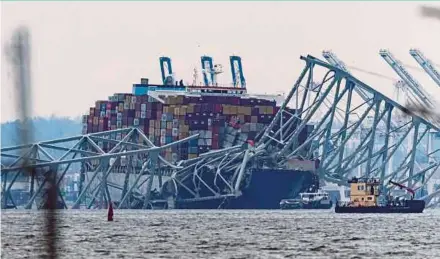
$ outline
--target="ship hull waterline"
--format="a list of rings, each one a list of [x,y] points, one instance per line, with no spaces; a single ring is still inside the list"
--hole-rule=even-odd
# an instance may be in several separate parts
[[[425,206],[425,202],[422,200],[413,200],[411,201],[407,201],[407,204],[404,206],[382,206],[360,207],[338,206],[335,207],[335,213],[423,213]]]

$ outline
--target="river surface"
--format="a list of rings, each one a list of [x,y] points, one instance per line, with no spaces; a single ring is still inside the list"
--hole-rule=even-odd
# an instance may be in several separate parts
[[[147,211],[133,210],[115,210],[114,222],[107,222],[107,212],[103,210],[67,210],[60,213],[58,224],[59,235],[58,250],[58,258],[222,258],[440,258],[440,210],[427,210],[422,214],[415,215],[405,214],[381,214],[350,215],[336,214],[332,211],[279,211],[223,210],[202,211],[190,210]],[[1,258],[37,258],[45,253],[44,239],[42,233],[44,226],[44,211],[3,210],[1,216]]]

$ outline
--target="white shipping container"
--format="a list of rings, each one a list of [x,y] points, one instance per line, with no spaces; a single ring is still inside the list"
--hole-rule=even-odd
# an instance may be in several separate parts
[[[74,183],[74,191],[77,192],[79,191],[78,184]]]
[[[105,111],[101,111],[100,113],[100,117],[105,117],[106,113]]]
[[[122,126],[122,121],[117,121],[116,126],[118,127],[116,128],[121,128]]]
[[[121,166],[126,166],[127,164],[127,160],[126,156],[121,156],[120,162]]]
[[[130,108],[129,103],[125,102],[124,105],[124,110],[128,110]]]
[[[212,120],[210,117],[208,120],[208,126],[212,126]]]
[[[138,118],[134,118],[133,123],[134,126],[138,126],[139,124],[139,119]]]
[[[147,109],[147,105],[144,103],[142,103],[141,106],[141,111],[146,111]]]
[[[162,129],[161,128],[160,135],[165,137],[166,135],[166,129]]]
[[[136,103],[136,98],[134,95],[131,99],[131,103]]]
[[[210,130],[206,131],[205,132],[205,138],[208,139],[212,139],[212,131],[208,131]]]
[[[226,134],[226,141],[230,143],[233,143],[235,139],[235,136],[228,134]]]
[[[117,119],[120,120],[122,119],[122,113],[117,113]]]
[[[146,112],[145,111],[141,111],[140,116],[142,118],[146,118]]]
[[[166,139],[165,136],[161,136],[160,138],[160,142],[161,144],[165,144],[166,143]]]
[[[205,143],[207,144],[205,145],[211,146],[212,144],[212,139],[206,139]]]
[[[173,128],[172,131],[172,136],[176,137],[179,136],[179,132],[177,128]]]

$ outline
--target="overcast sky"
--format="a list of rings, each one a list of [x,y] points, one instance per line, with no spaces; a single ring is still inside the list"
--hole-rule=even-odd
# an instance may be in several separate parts
[[[160,83],[160,71],[158,58],[163,55],[171,57],[176,76],[192,82],[192,71],[196,65],[200,70],[200,56],[206,54],[213,57],[215,63],[223,64],[225,72],[220,81],[229,83],[231,79],[228,60],[231,54],[242,56],[243,67],[249,91],[258,93],[282,91],[287,92],[301,72],[303,63],[298,56],[310,54],[320,58],[322,50],[331,49],[348,65],[398,78],[378,54],[379,49],[388,48],[403,63],[418,67],[408,52],[411,47],[418,48],[435,63],[440,64],[440,21],[421,18],[419,12],[420,2],[394,2],[390,3],[368,2],[312,2],[237,3],[225,2],[152,3],[148,2],[76,2],[1,2],[2,45],[10,38],[12,30],[22,23],[31,28],[32,44],[32,72],[33,116],[77,116],[87,112],[96,100],[105,100],[114,93],[131,92],[131,85],[139,81],[141,77],[148,77],[152,83]],[[1,121],[7,121],[15,118],[11,74],[2,57]],[[389,95],[393,92],[392,82],[364,73],[353,71],[356,76]],[[408,69],[429,92],[440,94],[439,87],[419,69]],[[436,3],[428,3],[432,6],[440,6]]]

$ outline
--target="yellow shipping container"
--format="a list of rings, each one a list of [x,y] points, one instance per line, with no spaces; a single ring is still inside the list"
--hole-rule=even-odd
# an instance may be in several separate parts
[[[267,111],[266,109],[267,113],[268,114],[273,114],[274,113],[274,109],[273,106],[267,106]]]
[[[194,106],[195,105],[191,104],[187,107],[187,113],[194,113]]]
[[[179,129],[180,132],[185,132],[185,133],[189,132],[189,125],[181,125]]]
[[[184,97],[181,95],[180,95],[176,97],[176,104],[182,104],[183,102]]]
[[[181,106],[180,109],[180,114],[181,116],[185,116],[187,113],[187,106]]]
[[[231,106],[230,110],[230,114],[237,114],[238,112],[238,107],[236,106]]]
[[[223,114],[227,115],[231,114],[230,110],[230,106],[228,105],[223,105]]]
[[[242,109],[243,107],[243,114],[246,115],[251,115],[252,108],[250,107],[243,106]]]
[[[197,158],[199,156],[196,154],[188,154],[188,158],[191,159]]]

